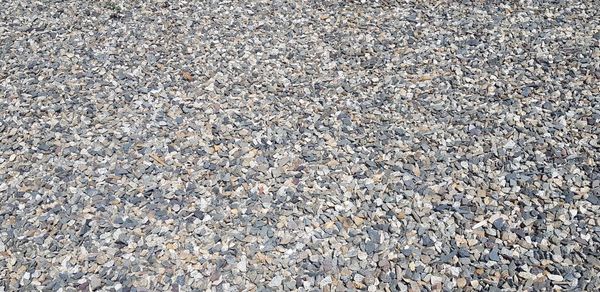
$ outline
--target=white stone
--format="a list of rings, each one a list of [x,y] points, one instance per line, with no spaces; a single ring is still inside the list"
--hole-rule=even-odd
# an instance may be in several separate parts
[[[562,276],[560,275],[548,274],[547,276],[551,281],[555,281],[559,282],[564,280]]]
[[[279,275],[277,275],[269,282],[268,286],[271,287],[278,287],[282,284],[283,278]]]

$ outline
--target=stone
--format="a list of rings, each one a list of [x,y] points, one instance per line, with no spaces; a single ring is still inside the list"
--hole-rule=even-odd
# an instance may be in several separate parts
[[[319,286],[320,287],[322,288],[332,283],[332,278],[329,276],[328,276],[324,278],[320,281]]]
[[[597,287],[600,204],[600,159],[598,83],[597,8],[591,1],[562,1],[555,6],[543,1],[489,1],[476,7],[436,1],[58,1],[16,1],[3,1],[0,16],[0,260],[6,268],[0,270],[4,290],[132,290],[306,290],[430,291],[447,290],[592,290]]]
[[[500,261],[499,253],[499,249],[496,247],[495,247],[490,251],[489,256],[488,254],[490,260],[498,262],[499,261]]]
[[[102,285],[102,282],[100,278],[94,275],[92,275],[89,279],[89,287],[91,290],[95,290],[99,289]]]
[[[272,278],[270,282],[268,284],[269,287],[273,287],[273,288],[281,286],[283,279],[284,278],[279,275],[276,275],[276,276]]]
[[[549,274],[546,276],[552,281],[558,282],[562,282],[564,280],[562,276],[561,275]]]

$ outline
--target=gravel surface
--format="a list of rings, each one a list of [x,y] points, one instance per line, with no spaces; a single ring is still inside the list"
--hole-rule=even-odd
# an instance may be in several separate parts
[[[212,289],[217,291],[346,290],[392,291],[455,290],[593,290],[600,287],[600,18],[598,1],[412,1],[104,1],[46,1],[0,0],[0,291],[60,290],[177,291]]]

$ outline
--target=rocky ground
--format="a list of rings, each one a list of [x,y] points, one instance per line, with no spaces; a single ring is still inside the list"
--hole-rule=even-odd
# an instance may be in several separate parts
[[[600,18],[598,1],[197,1],[1,1],[0,18],[0,291],[60,290],[181,291],[212,289],[216,291],[347,290],[391,291],[468,290],[594,290],[600,287]]]

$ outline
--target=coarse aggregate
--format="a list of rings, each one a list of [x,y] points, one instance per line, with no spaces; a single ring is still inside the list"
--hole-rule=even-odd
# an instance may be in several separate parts
[[[108,1],[58,1],[0,0],[0,291],[357,291],[599,291],[600,281],[600,7],[599,1],[344,1],[325,0],[179,1],[150,0]]]

